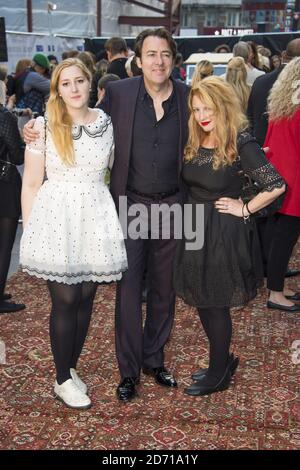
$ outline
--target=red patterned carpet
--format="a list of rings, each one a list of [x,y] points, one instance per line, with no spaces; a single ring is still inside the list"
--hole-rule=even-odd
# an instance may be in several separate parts
[[[6,364],[0,366],[0,449],[134,449],[199,449],[300,449],[300,410],[299,397],[300,365],[292,364],[291,347],[293,340],[300,340],[299,315],[267,310],[265,289],[246,309],[233,312],[234,331],[233,348],[242,361],[228,391],[205,397],[192,398],[183,394],[183,388],[190,383],[190,373],[199,367],[198,356],[204,366],[207,355],[207,344],[194,311],[178,301],[175,326],[166,353],[166,362],[179,379],[179,390],[166,390],[154,384],[151,378],[142,376],[138,399],[129,404],[118,403],[115,397],[115,387],[119,379],[114,353],[114,285],[99,287],[89,334],[78,369],[81,376],[88,384],[93,405],[89,411],[75,411],[66,408],[53,398],[54,373],[48,335],[49,300],[45,283],[18,272],[9,282],[8,291],[14,293],[15,299],[26,303],[27,309],[20,313],[0,316],[0,336],[6,345]],[[300,269],[300,243],[292,262],[292,267]],[[300,291],[300,276],[287,281],[290,287]]]

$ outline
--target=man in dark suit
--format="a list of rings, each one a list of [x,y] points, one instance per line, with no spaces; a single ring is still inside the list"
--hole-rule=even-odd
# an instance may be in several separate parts
[[[256,79],[252,87],[251,92],[249,97],[247,113],[250,124],[253,134],[256,138],[261,146],[263,146],[267,132],[268,126],[267,104],[267,100],[270,92],[279,75],[287,63],[294,58],[300,56],[300,37],[289,42],[286,49],[283,54],[283,60],[282,64],[279,68]],[[263,260],[265,275],[267,271],[267,262],[271,240],[274,228],[273,225],[273,218],[262,218],[257,220],[257,224],[261,245],[262,258]],[[299,270],[287,270],[286,277],[293,276],[299,274]]]
[[[180,180],[180,173],[184,148],[187,138],[188,109],[187,104],[189,89],[184,83],[170,79],[176,53],[176,43],[166,29],[161,28],[154,30],[145,30],[137,37],[136,44],[137,65],[143,70],[143,76],[111,83],[107,86],[105,98],[100,107],[111,116],[114,130],[115,148],[114,163],[111,174],[110,187],[116,206],[120,209],[120,196],[127,196],[126,212],[133,204],[143,204],[147,209],[147,218],[150,226],[152,205],[181,203],[183,193]],[[173,322],[175,306],[175,295],[172,279],[176,240],[171,235],[168,240],[161,238],[161,225],[157,228],[160,233],[158,239],[153,239],[151,230],[141,238],[125,240],[128,259],[128,270],[117,285],[116,306],[116,351],[121,378],[117,391],[118,398],[123,401],[127,401],[135,397],[141,369],[145,374],[153,376],[157,384],[167,387],[177,387],[176,380],[164,366],[164,347],[169,337]],[[148,275],[147,313],[144,328],[142,324],[142,282],[146,263]],[[120,213],[120,219],[125,215]]]

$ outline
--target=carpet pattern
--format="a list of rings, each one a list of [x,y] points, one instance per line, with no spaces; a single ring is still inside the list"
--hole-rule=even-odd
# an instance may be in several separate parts
[[[262,288],[256,299],[243,309],[235,309],[232,313],[234,331],[232,349],[240,358],[240,365],[228,390],[205,397],[190,397],[183,394],[183,388],[191,383],[190,372],[207,365],[207,343],[195,311],[178,300],[173,334],[166,348],[166,364],[175,374],[179,383],[178,390],[170,390],[157,386],[151,377],[142,376],[138,399],[128,404],[119,403],[114,395],[119,378],[114,349],[114,309],[115,285],[99,286],[89,333],[78,367],[79,374],[87,383],[93,407],[85,411],[70,410],[54,399],[53,389],[54,373],[48,333],[48,321],[50,304],[45,282],[17,272],[10,280],[6,290],[14,294],[14,300],[26,303],[26,311],[0,316],[0,338],[6,347],[6,363],[0,366],[0,449],[91,449],[108,450],[167,449],[171,450],[232,449],[266,450],[271,449],[300,449],[300,403],[299,398],[300,364],[293,364],[291,349],[293,341],[300,340],[299,315],[266,309],[266,290]],[[289,266],[300,269],[300,242]],[[287,280],[288,287],[300,291],[300,276]]]

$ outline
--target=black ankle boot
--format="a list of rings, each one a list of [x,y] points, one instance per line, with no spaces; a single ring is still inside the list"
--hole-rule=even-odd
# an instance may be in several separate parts
[[[231,373],[231,376],[233,376],[239,364],[239,358],[234,356],[234,355],[232,352],[229,357],[229,365]],[[191,375],[192,379],[192,380],[196,381],[200,380],[202,376],[203,376],[207,373],[208,369],[209,368],[202,368],[195,372]]]
[[[210,385],[208,380],[206,374],[204,375],[197,381],[190,386],[184,389],[184,393],[193,396],[199,396],[208,395],[216,392],[225,390],[229,387],[231,379],[231,375],[230,366],[228,365],[222,377],[217,381],[215,385]]]

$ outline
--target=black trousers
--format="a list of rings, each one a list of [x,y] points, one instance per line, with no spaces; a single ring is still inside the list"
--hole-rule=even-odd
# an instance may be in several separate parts
[[[171,227],[171,236],[167,239],[151,239],[150,223],[151,219],[150,213],[152,204],[160,204],[147,198],[143,198],[128,192],[128,208],[135,204],[143,204],[147,209],[147,218],[149,225],[148,234],[143,233],[148,239],[139,238],[135,240],[129,237],[125,241],[128,260],[128,271],[124,273],[122,279],[117,283],[116,304],[116,352],[121,378],[128,377],[138,377],[142,366],[151,368],[162,366],[164,362],[164,347],[169,338],[173,323],[175,307],[175,292],[173,286],[173,264],[177,241],[173,239],[173,223]],[[148,288],[145,323],[143,328],[142,309],[142,298],[143,276],[147,264],[147,288]],[[169,205],[179,202],[179,198],[177,194],[159,201]],[[129,226],[134,217],[129,217]],[[157,230],[161,231],[161,222]]]
[[[298,239],[300,232],[300,217],[296,217],[278,213],[275,214],[267,227],[269,233],[267,236],[270,240],[270,245],[268,257],[267,280],[267,288],[273,291],[282,292],[284,288],[284,283],[285,275],[292,252],[293,249]]]

